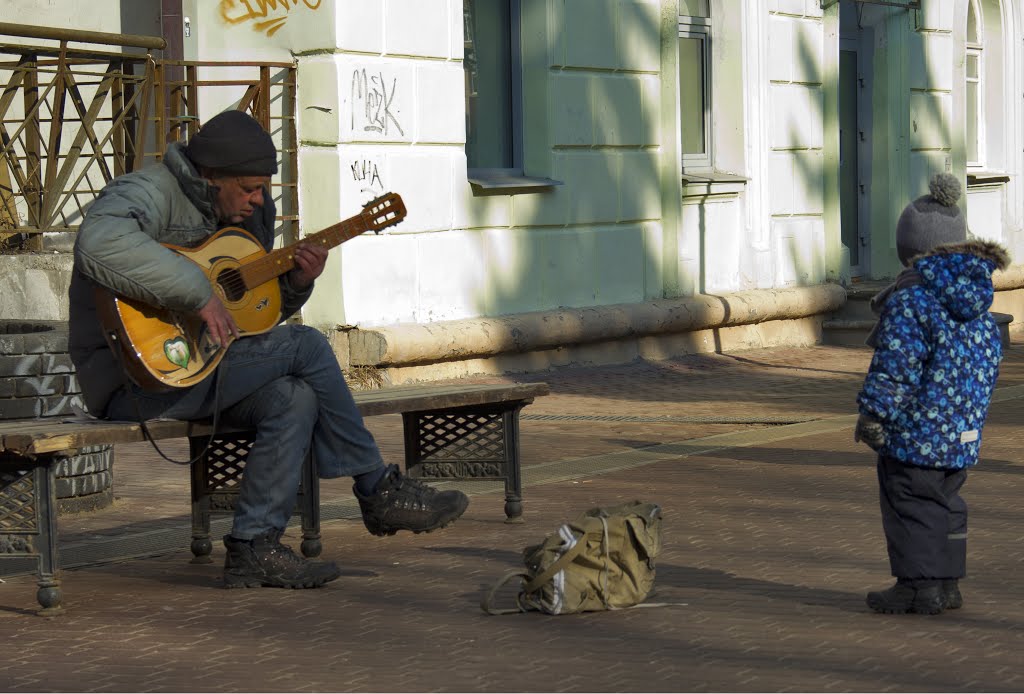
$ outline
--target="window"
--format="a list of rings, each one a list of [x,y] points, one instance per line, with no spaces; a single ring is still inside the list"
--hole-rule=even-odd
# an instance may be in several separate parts
[[[522,173],[521,67],[519,41],[520,0],[464,0],[464,65],[466,85],[466,152],[469,170],[503,170]]]
[[[682,149],[682,166],[684,171],[709,170],[712,164],[711,126],[710,21],[709,0],[679,0],[678,33],[678,67],[680,114],[679,118]]]
[[[966,83],[965,87],[966,101],[966,128],[967,166],[983,167],[985,163],[985,112],[984,108],[985,86],[984,82],[983,25],[980,15],[980,8],[975,0],[970,1],[968,11],[966,60]]]

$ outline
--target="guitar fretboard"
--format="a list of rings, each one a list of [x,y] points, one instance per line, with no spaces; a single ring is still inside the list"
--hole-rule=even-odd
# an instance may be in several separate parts
[[[294,251],[296,244],[292,244],[286,247],[274,250],[241,266],[239,270],[244,282],[246,289],[251,289],[267,282],[295,268]],[[315,244],[330,249],[370,229],[360,214],[331,226],[303,239],[302,243]]]

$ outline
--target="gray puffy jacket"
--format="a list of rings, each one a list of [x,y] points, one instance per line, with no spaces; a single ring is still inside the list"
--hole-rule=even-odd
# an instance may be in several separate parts
[[[69,349],[88,410],[96,416],[102,416],[113,393],[126,384],[126,377],[106,342],[96,314],[94,282],[117,293],[164,309],[187,312],[199,311],[212,296],[212,286],[203,271],[190,260],[160,244],[193,247],[200,244],[219,228],[213,206],[215,192],[185,156],[183,144],[175,143],[168,148],[161,162],[110,181],[91,205],[77,235],[74,252],[74,267],[69,292]],[[270,194],[264,194],[265,206],[237,226],[248,230],[268,251],[273,247],[275,208]],[[280,279],[283,317],[291,316],[309,298],[313,286],[295,291],[284,274]]]

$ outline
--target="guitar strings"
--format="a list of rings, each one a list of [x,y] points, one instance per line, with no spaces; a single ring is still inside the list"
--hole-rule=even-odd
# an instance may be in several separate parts
[[[226,270],[218,274],[216,278],[216,284],[221,287],[228,297],[239,297],[252,288],[247,285],[244,275],[246,268],[260,270],[269,265],[273,264],[275,255],[286,249],[277,249],[245,265],[240,265]],[[335,227],[330,227],[313,236],[319,236],[325,241],[324,245],[331,247],[336,244],[333,237],[337,235],[346,240],[367,230],[352,229],[355,225],[349,220],[344,220]],[[383,221],[387,222],[398,215],[392,211],[383,215]],[[294,256],[289,256],[289,260],[294,262]],[[328,237],[330,237],[330,244],[326,243]]]

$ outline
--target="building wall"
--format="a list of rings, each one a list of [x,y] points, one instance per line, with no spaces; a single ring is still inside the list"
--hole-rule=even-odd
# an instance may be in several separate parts
[[[668,49],[675,45],[676,0],[522,0],[526,173],[563,182],[543,192],[479,196],[466,179],[462,0],[388,0],[381,2],[208,3],[184,0],[183,13],[193,18],[185,56],[212,59],[297,59],[299,71],[298,114],[301,224],[307,234],[357,213],[366,202],[388,189],[400,193],[410,212],[406,221],[378,235],[359,236],[335,251],[302,318],[321,328],[349,323],[364,328],[571,307],[641,302],[658,298],[816,285],[850,276],[838,229],[836,89],[840,5],[821,10],[819,0],[712,0],[715,170],[742,181],[679,185],[676,67]],[[965,177],[963,79],[965,2],[925,1],[920,12],[867,4],[860,7],[870,120],[864,184],[869,233],[870,277],[891,277],[900,269],[895,255],[895,221],[907,201],[925,191],[932,172],[947,170]],[[972,222],[1002,240],[1015,240],[1014,185],[973,189],[965,204]]]
[[[159,34],[159,25],[146,24],[150,31],[139,31],[143,26],[142,22],[123,21],[122,16],[121,0],[22,0],[5,0],[2,5],[3,21],[7,23],[52,27],[72,28],[89,31],[98,31],[116,33],[147,33],[151,35]],[[13,43],[30,43],[25,39],[10,38]],[[133,30],[122,29],[123,25],[131,25]]]
[[[840,5],[821,10],[819,0],[711,0],[713,167],[704,177],[681,178],[675,55],[677,0],[523,0],[525,173],[562,183],[542,192],[482,195],[467,180],[462,0],[424,0],[253,2],[182,0],[190,31],[183,48],[187,59],[297,62],[301,228],[306,235],[359,212],[366,201],[388,190],[401,194],[409,210],[407,220],[377,236],[363,235],[335,250],[302,319],[322,328],[423,323],[751,290],[810,286],[849,278],[848,254],[839,235],[837,104]],[[867,114],[863,184],[871,278],[891,278],[899,269],[895,256],[895,221],[908,201],[924,191],[931,173],[946,169],[966,180],[963,54],[967,0],[925,0],[920,12],[866,3],[856,7]],[[965,202],[972,231],[1017,247],[1021,242],[1021,105],[1017,96],[1003,99],[1000,144],[1011,153],[998,163],[1011,180],[972,187]],[[1004,29],[1002,92],[1021,94],[1018,0],[982,0],[999,8]],[[158,1],[80,5],[76,11],[90,21],[76,26],[120,30],[129,16],[137,26],[160,9]],[[59,26],[69,22],[46,1],[20,3],[17,10]],[[229,91],[203,102],[204,117],[233,106],[238,97]]]
[[[475,196],[467,177],[461,1],[434,0],[427,3],[386,2],[369,9],[337,4],[335,44],[299,53],[300,176],[305,182],[302,206],[305,229],[312,230],[358,212],[365,200],[388,189],[401,194],[410,213],[401,225],[377,237],[361,237],[347,243],[332,256],[323,291],[307,306],[303,317],[311,323],[340,322],[369,326],[400,322],[425,322],[573,306],[642,301],[663,294],[655,268],[659,263],[661,201],[659,191],[658,63],[659,5],[654,1],[588,0],[584,3],[525,0],[523,33],[533,42],[523,80],[529,128],[525,134],[528,174],[560,180],[564,184],[542,193]]]
[[[772,286],[785,286],[815,284],[825,280],[824,191],[824,161],[823,28],[822,13],[817,3],[804,0],[776,0],[771,2],[768,23],[769,132],[767,178],[770,182],[771,250],[774,263]]]
[[[985,41],[985,59],[999,68],[988,81],[985,103],[989,156],[985,167],[970,166],[967,160],[967,107],[965,91],[965,59],[968,0],[943,2],[925,1],[918,12],[864,6],[862,23],[870,44],[871,100],[872,123],[867,136],[872,139],[870,175],[866,177],[870,206],[872,277],[893,277],[900,269],[895,250],[895,225],[901,210],[910,200],[927,192],[928,181],[935,172],[948,171],[959,177],[965,187],[960,203],[965,212],[971,234],[1004,243],[1016,258],[1024,251],[1021,234],[1021,74],[1019,8],[1016,0],[979,0],[986,8],[991,31]]]
[[[986,82],[984,93],[986,115],[985,140],[985,161],[982,167],[968,167],[968,174],[977,174],[979,179],[968,183],[968,223],[973,234],[1001,242],[1009,248],[1014,257],[1020,257],[1024,250],[1022,227],[1024,223],[1024,182],[1020,179],[1024,168],[1024,133],[1022,129],[1022,92],[1021,7],[1017,0],[977,0],[976,8],[982,12]],[[956,0],[952,5],[954,51],[963,51],[968,0]],[[954,111],[958,116],[967,109],[964,99],[955,92]],[[954,80],[964,79],[964,66],[955,66]]]
[[[577,306],[640,302],[661,297],[816,284],[839,275],[835,257],[827,264],[823,195],[823,21],[816,1],[714,3],[715,169],[747,179],[743,185],[691,186],[674,201],[661,193],[671,182],[678,126],[664,100],[679,98],[665,83],[675,81],[655,47],[674,40],[674,2],[651,0],[523,0],[524,36],[531,54],[524,69],[527,174],[555,179],[563,183],[546,193],[475,196],[466,172],[461,24],[462,2],[438,0],[427,4],[381,3],[370,8],[335,5],[333,25],[316,12],[317,30],[301,31],[308,46],[298,48],[301,209],[307,233],[355,213],[370,196],[389,189],[401,193],[410,211],[406,222],[380,236],[354,239],[335,252],[317,295],[303,313],[311,324],[347,323],[367,327],[405,322],[426,322]],[[383,119],[368,121],[366,93],[388,105]],[[315,13],[292,11],[287,25],[311,22]],[[759,71],[753,81],[745,74],[752,64]]]

